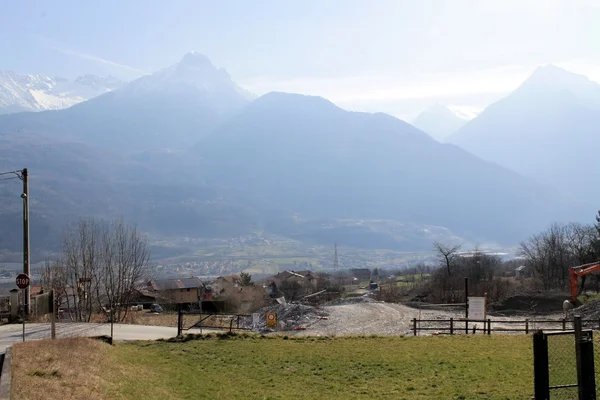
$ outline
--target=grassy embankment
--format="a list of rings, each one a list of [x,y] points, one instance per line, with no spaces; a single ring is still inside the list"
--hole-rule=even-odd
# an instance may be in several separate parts
[[[87,339],[73,339],[20,343],[14,346],[13,397],[23,400],[36,399],[145,399],[373,399],[530,399],[532,391],[532,353],[530,336],[499,336],[416,337],[358,337],[328,338],[236,337],[224,339],[215,337],[181,343],[154,342],[120,343],[114,346]]]

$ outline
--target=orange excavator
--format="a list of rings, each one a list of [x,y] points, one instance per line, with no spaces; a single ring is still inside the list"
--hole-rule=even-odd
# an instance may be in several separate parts
[[[595,272],[600,271],[600,261],[590,263],[570,268],[569,273],[570,283],[570,290],[571,296],[570,303],[574,306],[581,305],[578,302],[577,298],[580,293],[583,289],[583,285],[585,281],[585,276],[591,273]],[[579,288],[578,281],[578,277],[582,277],[582,284]]]

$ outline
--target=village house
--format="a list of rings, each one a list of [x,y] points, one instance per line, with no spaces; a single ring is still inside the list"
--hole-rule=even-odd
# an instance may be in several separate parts
[[[286,270],[266,279],[266,283],[270,284],[274,283],[277,290],[282,291],[287,300],[294,300],[313,293],[318,290],[321,276],[312,271],[300,271]]]
[[[202,281],[198,278],[194,277],[189,278],[154,280],[149,282],[148,285],[149,292],[163,303],[172,304],[199,304],[203,299],[205,291],[205,287]]]
[[[241,279],[239,275],[229,275],[225,276],[219,277],[214,281],[210,283],[212,293],[215,297],[219,295],[223,290],[233,287],[239,287],[241,284]]]
[[[270,296],[266,288],[261,285],[252,285],[242,286],[241,278],[237,275],[229,275],[231,276],[220,277],[211,283],[212,294],[215,302],[222,302],[224,312],[240,313],[243,314],[251,313],[269,304],[273,301]]]

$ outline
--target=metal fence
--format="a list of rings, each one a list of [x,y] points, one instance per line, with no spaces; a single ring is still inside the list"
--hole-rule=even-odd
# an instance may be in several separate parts
[[[600,391],[600,385],[596,384],[600,377],[595,370],[596,361],[600,359],[600,343],[594,343],[593,330],[583,330],[581,318],[575,317],[574,322],[574,330],[564,331],[538,331],[533,336],[534,368],[534,391],[536,400],[553,400],[596,399]]]
[[[198,321],[188,327],[184,327],[183,330],[189,330],[194,328],[202,330],[203,328],[212,329],[225,329],[230,331],[235,330],[252,330],[252,315],[246,314],[213,313],[191,312],[183,312],[183,315],[190,316],[198,316]]]

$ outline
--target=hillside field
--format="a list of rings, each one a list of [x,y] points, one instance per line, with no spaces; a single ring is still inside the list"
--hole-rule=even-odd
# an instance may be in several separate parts
[[[404,337],[366,337],[310,338],[264,337],[256,335],[208,335],[184,343],[164,342],[139,342],[119,343],[113,346],[89,339],[42,340],[16,344],[14,348],[12,397],[24,400],[45,399],[268,399],[372,399],[530,399],[533,388],[531,336],[521,335],[504,336]]]

